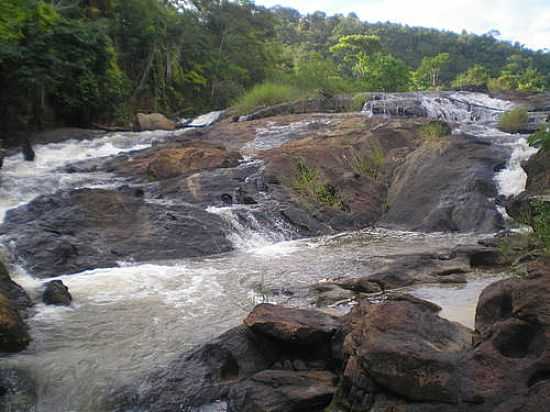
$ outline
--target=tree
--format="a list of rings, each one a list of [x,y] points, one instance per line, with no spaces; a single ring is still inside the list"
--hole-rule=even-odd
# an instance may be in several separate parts
[[[389,92],[406,91],[409,89],[411,80],[410,69],[404,62],[397,58],[388,54],[381,53],[377,53],[371,56],[361,54],[354,70],[361,79],[363,79],[368,90],[375,91],[385,91]]]
[[[337,44],[331,47],[330,51],[334,56],[343,74],[351,77],[353,74],[353,69],[361,58],[381,51],[382,49],[379,36],[373,35],[368,35],[354,34],[340,37]]]
[[[449,63],[450,55],[447,53],[441,53],[433,57],[424,57],[420,66],[414,74],[415,83],[419,89],[436,89],[441,86],[440,75],[443,68]]]
[[[475,88],[482,89],[486,87],[490,77],[489,71],[485,67],[481,65],[474,65],[465,72],[457,76],[457,77],[453,82],[453,87],[460,89],[467,88]]]

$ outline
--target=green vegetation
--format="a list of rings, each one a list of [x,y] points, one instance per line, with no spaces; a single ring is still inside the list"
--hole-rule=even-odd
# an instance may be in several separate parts
[[[526,109],[522,108],[517,108],[503,114],[499,121],[499,128],[506,132],[512,133],[516,133],[520,131],[526,127],[529,119],[528,113]]]
[[[530,136],[528,141],[531,146],[541,147],[540,148],[545,151],[550,151],[550,125],[546,124],[542,124],[537,131]]]
[[[521,45],[500,41],[492,32],[479,36],[464,32],[460,34],[388,23],[373,24],[361,21],[355,14],[329,16],[321,12],[303,15],[291,8],[279,7],[268,9],[248,0],[88,0],[84,1],[2,0],[0,7],[0,138],[11,136],[13,131],[59,125],[87,126],[94,123],[127,123],[137,111],[159,111],[171,116],[184,116],[225,107],[234,102],[247,109],[295,96],[311,96],[374,91],[394,91],[439,89],[453,85],[458,88],[487,86],[494,91],[515,91],[536,92],[549,88],[550,52],[528,50]]]
[[[448,136],[453,132],[450,128],[445,122],[439,121],[432,121],[424,125],[419,128],[419,134],[422,139],[426,144],[431,145],[441,145],[444,137]]]
[[[452,82],[453,87],[459,89],[471,89],[469,88],[482,89],[487,88],[490,77],[490,73],[484,66],[478,65],[474,65],[465,72],[458,75],[456,79]]]
[[[297,170],[292,187],[306,199],[328,207],[341,209],[343,207],[343,203],[336,189],[331,185],[323,181],[320,172],[317,168],[306,165],[303,159],[298,159],[296,166]]]
[[[534,236],[540,245],[545,254],[550,254],[550,204],[542,201],[536,201],[532,206],[533,210],[531,220],[531,224]]]
[[[367,176],[375,180],[379,179],[383,176],[383,172],[385,161],[385,156],[383,150],[377,143],[371,147],[368,153],[360,152],[356,150],[351,150],[351,168],[358,176]]]
[[[303,96],[300,90],[292,86],[268,82],[254,87],[248,92],[240,97],[233,106],[237,113],[242,114],[249,113],[256,109],[267,106],[274,105],[285,102],[291,102]]]

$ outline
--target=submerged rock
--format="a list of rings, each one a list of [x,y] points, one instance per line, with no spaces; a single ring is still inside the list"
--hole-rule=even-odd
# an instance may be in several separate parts
[[[26,205],[8,212],[4,225],[0,226],[0,233],[6,236],[8,241],[14,241],[14,251],[28,271],[35,276],[46,278],[97,268],[117,266],[120,260],[145,261],[211,255],[231,250],[232,246],[226,235],[226,226],[222,219],[201,209],[186,205],[170,206],[148,203],[141,197],[109,190],[91,189],[78,189],[39,197]]]
[[[35,384],[30,376],[26,372],[12,368],[0,367],[0,412],[31,412],[36,411],[37,394]]]
[[[46,287],[43,293],[42,298],[44,303],[48,305],[66,306],[70,306],[72,301],[72,297],[67,286],[65,286],[61,280],[54,280],[46,283]]]

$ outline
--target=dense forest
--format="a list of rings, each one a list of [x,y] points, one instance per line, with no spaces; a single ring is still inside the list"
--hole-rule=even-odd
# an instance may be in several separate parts
[[[362,21],[354,14],[329,16],[322,12],[302,15],[296,10],[282,7],[264,8],[249,0],[3,0],[0,4],[0,119],[3,136],[12,131],[61,125],[128,124],[136,111],[160,111],[172,116],[183,116],[238,103],[245,109],[255,104],[310,94],[377,90],[394,91],[436,89],[445,87],[502,90],[543,91],[550,83],[550,54],[499,40],[495,31],[480,36],[465,32],[461,34],[389,23],[369,23]]]

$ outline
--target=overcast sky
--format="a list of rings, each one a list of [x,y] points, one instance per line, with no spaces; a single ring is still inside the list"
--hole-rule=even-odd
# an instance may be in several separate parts
[[[354,12],[368,22],[385,21],[443,29],[460,32],[464,29],[477,34],[482,34],[492,30],[497,30],[501,32],[501,38],[507,40],[518,41],[533,49],[541,49],[550,48],[550,0],[312,0],[256,0],[256,4],[268,6],[281,5],[295,8],[303,12],[323,11],[329,14]]]

